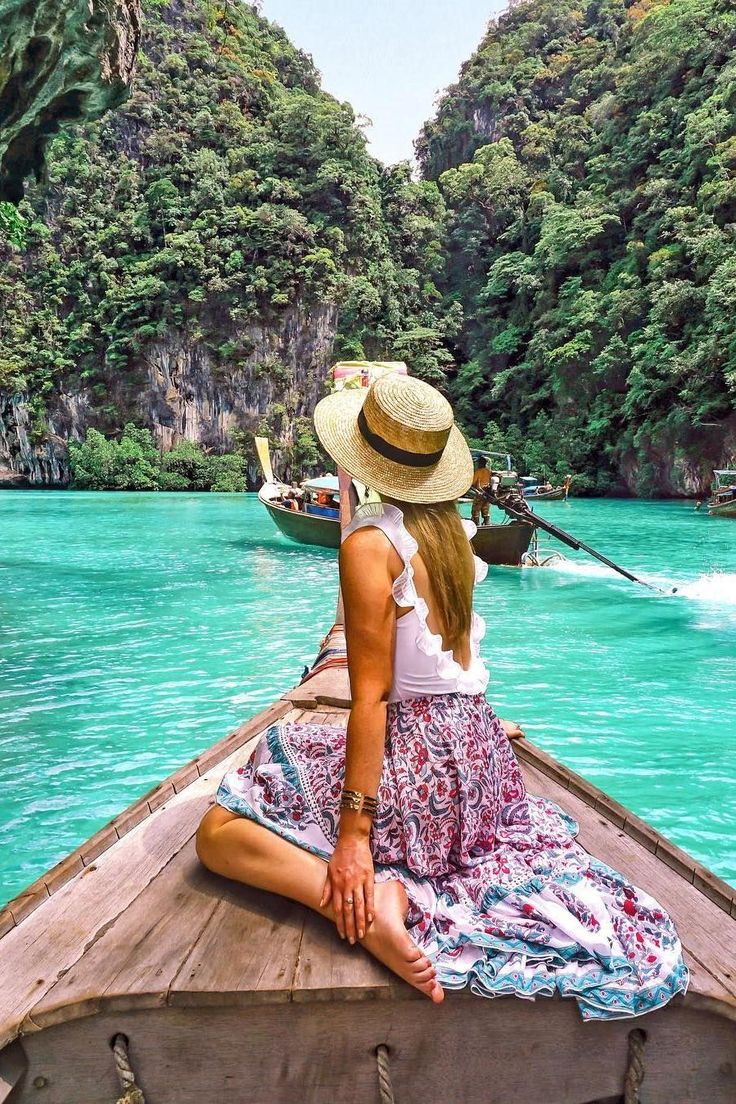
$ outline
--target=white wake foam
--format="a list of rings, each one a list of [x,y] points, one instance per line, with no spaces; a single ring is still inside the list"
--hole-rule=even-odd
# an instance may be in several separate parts
[[[717,570],[704,573],[692,580],[684,580],[646,572],[634,570],[632,571],[643,581],[669,592],[676,587],[676,597],[683,597],[695,601],[736,607],[736,573]],[[599,563],[568,559],[550,565],[547,569],[566,575],[570,575],[582,578],[603,578],[623,581],[622,577],[612,570]]]
[[[685,597],[695,600],[724,605],[736,606],[736,573],[713,571],[702,575],[690,582],[683,583],[679,588],[678,593]]]

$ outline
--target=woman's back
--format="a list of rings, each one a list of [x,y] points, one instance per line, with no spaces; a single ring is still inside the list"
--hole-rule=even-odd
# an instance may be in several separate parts
[[[480,644],[485,632],[485,624],[479,614],[472,613],[469,632],[453,649],[445,646],[446,627],[436,612],[431,575],[419,552],[417,542],[407,529],[400,508],[386,503],[371,503],[359,509],[343,535],[343,542],[358,529],[369,527],[380,529],[394,548],[401,562],[401,569],[393,584],[393,596],[398,608],[391,701],[450,693],[473,694],[484,693],[490,674],[480,656]],[[476,582],[485,577],[487,566],[475,558]]]

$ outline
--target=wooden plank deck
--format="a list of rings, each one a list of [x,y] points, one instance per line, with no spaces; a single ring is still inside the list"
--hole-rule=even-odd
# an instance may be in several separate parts
[[[297,905],[217,878],[199,866],[192,837],[224,771],[245,759],[261,732],[276,720],[346,723],[349,687],[345,670],[334,666],[318,674],[162,783],[7,907],[0,945],[0,1049],[20,1035],[31,1052],[34,1037],[50,1028],[69,1031],[74,1022],[93,1015],[106,1025],[114,1014],[137,1014],[156,1009],[217,1015],[258,1006],[266,1024],[279,1006],[313,1006],[338,1001],[344,1006],[389,1001],[428,1003],[363,952],[336,939],[332,926]],[[736,892],[621,806],[524,739],[514,742],[529,790],[556,800],[579,821],[581,845],[656,896],[676,920],[692,975],[691,989],[673,1004],[736,1022]],[[524,1003],[511,998],[497,1004],[525,1005],[509,1014],[512,1019],[531,1015]],[[448,1006],[474,998],[462,993],[449,995]]]

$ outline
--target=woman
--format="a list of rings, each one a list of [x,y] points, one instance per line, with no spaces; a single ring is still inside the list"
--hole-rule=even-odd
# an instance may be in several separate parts
[[[201,862],[221,875],[298,900],[334,922],[341,937],[358,943],[436,1003],[447,989],[469,985],[479,995],[575,996],[585,1019],[624,1017],[658,1008],[688,984],[673,923],[656,902],[575,844],[576,825],[556,804],[527,794],[507,734],[484,696],[489,675],[478,650],[486,627],[472,608],[473,585],[487,570],[474,556],[454,503],[474,478],[471,456],[446,400],[426,383],[387,374],[367,390],[345,390],[321,401],[314,416],[319,439],[336,462],[384,499],[362,507],[344,533],[340,562],[352,704],[347,732],[324,725],[275,725],[265,734],[248,763],[222,780],[215,805],[204,817],[196,839]]]

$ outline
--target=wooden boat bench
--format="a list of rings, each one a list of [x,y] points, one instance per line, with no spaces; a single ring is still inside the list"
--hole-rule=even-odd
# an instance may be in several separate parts
[[[632,1029],[645,1031],[643,1100],[648,1104],[723,1103],[736,1100],[736,893],[638,818],[524,739],[515,744],[530,791],[552,797],[580,821],[582,845],[650,890],[675,917],[692,974],[691,991],[661,1011],[634,1021],[583,1024],[573,1000],[480,999],[463,992],[450,994],[439,1008],[391,975],[359,948],[339,941],[331,925],[296,904],[225,881],[203,869],[195,856],[193,835],[225,769],[244,760],[261,732],[277,720],[346,722],[349,690],[345,668],[330,664],[247,724],[188,764],[117,818],[0,912],[0,1104],[112,1104],[122,1096],[110,1044],[120,1032],[127,1038],[129,1056],[147,1104],[340,1104],[384,1104],[392,1098],[379,1090],[376,1048],[388,1063],[396,1104],[612,1104],[622,1097]]]

